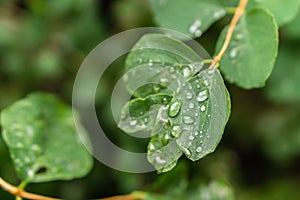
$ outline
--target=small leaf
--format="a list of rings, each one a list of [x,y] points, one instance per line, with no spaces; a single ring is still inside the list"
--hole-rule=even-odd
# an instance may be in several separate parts
[[[300,8],[297,15],[290,23],[289,22],[286,26],[285,25],[282,29],[284,35],[294,39],[299,39],[300,37]]]
[[[159,26],[166,28],[170,28],[189,35],[192,37],[200,37],[204,31],[205,31],[216,21],[225,16],[226,12],[225,8],[220,1],[216,0],[179,0],[150,0],[151,6],[155,19]]]
[[[293,20],[299,10],[300,6],[300,1],[298,0],[290,0],[286,3],[281,0],[261,0],[257,1],[249,1],[248,9],[249,8],[250,9],[260,7],[267,9],[273,14],[278,25],[279,26],[285,25],[286,24]]]
[[[11,157],[13,161],[19,177],[27,182],[43,182],[55,180],[67,180],[84,176],[89,172],[92,166],[92,158],[81,143],[74,124],[72,110],[53,95],[44,93],[33,93],[2,111],[1,116],[1,123],[3,130],[3,138],[9,149]],[[81,135],[85,140],[87,140],[86,135]]]
[[[225,77],[229,82],[237,84],[239,86],[247,89],[260,87],[264,86],[265,82],[271,73],[274,65],[278,47],[278,33],[276,24],[274,19],[270,13],[262,9],[256,9],[249,11],[244,16],[243,15],[234,30],[232,39],[227,50],[224,55],[220,63],[221,69]],[[225,38],[228,28],[227,26],[222,32],[218,41],[216,53],[218,52]]]
[[[190,159],[195,161],[214,151],[221,138],[224,128],[229,116],[230,108],[230,101],[229,96],[218,69],[208,69],[208,65],[203,61],[207,54],[201,55],[196,54],[193,50],[180,41],[165,35],[159,34],[150,34],[142,37],[137,43],[128,56],[126,62],[126,67],[128,71],[125,76],[125,82],[129,91],[137,96],[124,106],[119,126],[121,128],[128,133],[144,130],[145,131],[151,131],[151,138],[148,147],[148,159],[154,166],[158,172],[165,172],[171,170],[176,164],[178,159],[183,153]],[[147,122],[151,121],[151,123],[145,124],[145,118]],[[137,88],[138,93],[134,92]]]
[[[294,43],[289,44],[283,43],[280,49],[277,61],[274,70],[267,83],[265,90],[267,95],[271,100],[275,102],[294,103],[300,103],[300,92],[299,88],[300,82],[299,76],[300,78],[300,60],[297,59],[300,53],[300,47]]]

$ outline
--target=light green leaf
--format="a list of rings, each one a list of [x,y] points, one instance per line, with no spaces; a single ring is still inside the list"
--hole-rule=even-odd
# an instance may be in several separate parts
[[[66,180],[81,177],[87,174],[90,170],[92,166],[92,158],[81,143],[76,131],[71,108],[66,105],[54,96],[50,94],[37,92],[29,95],[24,99],[20,100],[4,110],[1,114],[1,123],[3,131],[3,138],[9,149],[11,156],[19,177],[27,182],[42,182],[56,180]],[[86,140],[86,135],[79,135]]]
[[[189,35],[192,37],[200,37],[202,33],[208,29],[214,22],[225,16],[226,12],[225,8],[220,1],[216,0],[169,0],[150,0],[151,7],[154,15],[154,18],[158,25],[164,28],[169,28]]]
[[[278,25],[279,26],[281,26],[288,23],[293,20],[299,10],[300,6],[300,1],[298,0],[290,0],[286,2],[285,2],[281,0],[258,0],[254,1],[249,1],[248,9],[249,8],[250,9],[260,7],[267,9],[273,14],[275,18]]]
[[[249,11],[244,16],[243,15],[234,30],[232,39],[227,50],[224,55],[220,63],[221,69],[225,77],[229,82],[237,84],[239,86],[247,89],[260,87],[264,86],[265,82],[271,73],[276,59],[278,46],[278,30],[273,16],[267,11],[263,9],[256,9]],[[226,27],[221,34],[217,44],[217,52],[219,51],[227,33],[228,27]]]
[[[171,170],[176,164],[183,152],[190,159],[195,161],[214,151],[221,138],[224,128],[229,116],[230,108],[230,101],[229,96],[218,69],[208,69],[208,65],[206,65],[202,55],[198,55],[191,49],[180,41],[165,35],[159,34],[149,34],[142,37],[134,47],[132,52],[128,56],[126,62],[126,67],[128,71],[125,76],[125,82],[128,88],[129,92],[133,93],[137,89],[139,92],[134,99],[124,106],[119,124],[119,127],[128,133],[144,130],[145,131],[151,131],[151,138],[148,147],[148,159],[154,166],[158,172],[165,172]]]

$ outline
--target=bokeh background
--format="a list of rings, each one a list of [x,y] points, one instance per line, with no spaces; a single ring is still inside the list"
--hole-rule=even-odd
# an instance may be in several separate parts
[[[81,179],[69,181],[59,181],[28,185],[27,190],[36,193],[68,199],[90,199],[129,193],[139,190],[160,193],[179,190],[182,185],[187,184],[191,185],[201,183],[205,184],[212,180],[224,180],[231,186],[237,199],[266,199],[279,200],[283,199],[296,200],[300,199],[300,58],[300,12],[294,21],[280,29],[280,45],[279,56],[272,74],[265,87],[261,89],[244,90],[227,83],[232,99],[232,113],[222,140],[217,148],[216,152],[196,162],[181,158],[177,167],[171,172],[164,174],[158,174],[154,172],[145,174],[132,174],[120,172],[109,168],[96,161],[93,169],[89,175]],[[72,87],[76,73],[85,56],[97,45],[106,38],[122,31],[139,27],[155,26],[147,0],[0,0],[0,110],[9,105],[33,91],[41,90],[54,93],[71,105]],[[127,149],[138,152],[146,152],[147,140],[142,140],[130,137],[118,129],[112,117],[110,109],[110,95],[115,83],[124,72],[123,67],[123,57],[112,64],[101,81],[101,85],[98,89],[96,106],[100,123],[110,138],[121,147]],[[14,185],[20,184],[9,156],[8,150],[0,136],[0,176]],[[216,23],[198,40],[212,56],[216,41],[221,30],[230,21],[230,15]],[[15,198],[0,188],[0,199],[9,200]]]

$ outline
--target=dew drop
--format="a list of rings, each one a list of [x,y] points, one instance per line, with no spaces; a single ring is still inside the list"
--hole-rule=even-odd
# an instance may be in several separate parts
[[[169,134],[166,134],[165,136],[165,140],[169,140],[171,138]]]
[[[237,55],[239,48],[240,47],[234,47],[236,48],[232,48],[229,53],[229,57],[231,58],[235,58]]]
[[[195,133],[195,135],[196,137],[199,133],[197,130]]]
[[[189,138],[189,140],[194,140],[194,136],[192,135],[190,135]]]
[[[195,121],[193,117],[189,116],[184,116],[183,118],[183,122],[186,124],[193,124],[194,122]]]
[[[209,86],[209,81],[208,80],[204,80],[203,83],[204,86]]]
[[[33,170],[29,170],[27,173],[28,177],[33,177],[34,175],[34,171]]]
[[[197,98],[196,98],[198,102],[202,102],[206,100],[208,97],[208,91],[206,90],[202,90],[204,91],[200,91],[197,96]]]
[[[164,78],[160,78],[160,82],[163,83],[167,83],[168,81],[168,79],[163,77]]]
[[[190,109],[193,109],[194,107],[194,103],[190,103],[189,106]]]
[[[182,131],[181,132],[181,127],[178,125],[174,125],[171,130],[171,135],[173,135],[175,137],[179,137]]]
[[[177,116],[181,108],[181,104],[182,105],[180,101],[174,101],[169,108],[169,112],[168,113],[170,117],[174,117]]]
[[[155,159],[158,164],[162,164],[166,163],[166,160],[161,159],[158,155]]]
[[[200,109],[203,113],[206,109],[206,108],[203,104],[200,108]]]
[[[189,92],[186,94],[186,98],[189,100],[193,98],[193,94]]]
[[[130,120],[130,125],[133,126],[137,124],[137,121],[136,120],[132,120],[131,122]]]
[[[191,70],[187,67],[183,69],[183,76],[185,77],[189,77],[191,74]]]
[[[192,34],[193,34],[197,37],[201,36],[202,32],[200,29],[200,28],[202,24],[202,23],[201,21],[197,19],[197,20],[194,21],[189,28],[189,32]]]
[[[224,10],[218,10],[213,13],[213,18],[218,19],[224,16],[226,13]]]
[[[196,150],[198,153],[202,151],[202,147],[197,147]]]
[[[149,147],[150,150],[153,151],[156,149],[154,145],[152,144],[150,144]]]
[[[244,36],[240,33],[241,34],[236,34],[235,37],[236,40],[240,40],[244,38]]]

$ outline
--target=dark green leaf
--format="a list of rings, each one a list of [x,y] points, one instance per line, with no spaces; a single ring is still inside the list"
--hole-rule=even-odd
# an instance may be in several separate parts
[[[132,94],[137,88],[143,87],[143,91],[148,91],[137,93],[137,97],[124,106],[119,127],[129,133],[143,130],[147,131],[151,130],[152,137],[148,146],[148,159],[155,167],[160,172],[170,171],[176,164],[178,159],[183,153],[190,159],[194,161],[199,159],[212,152],[220,140],[230,112],[230,101],[229,96],[218,69],[207,69],[203,57],[197,54],[182,42],[171,37],[159,34],[149,34],[141,38],[134,47],[126,61],[126,66],[128,71],[125,76],[125,82],[129,90]],[[144,123],[146,118],[148,124]]]
[[[279,27],[290,22],[296,15],[299,10],[300,6],[300,1],[298,0],[290,0],[287,2],[285,2],[281,0],[259,0],[255,1],[249,1],[248,9],[249,8],[250,9],[258,7],[260,7],[268,9],[274,16]]]
[[[239,86],[247,89],[260,87],[264,86],[265,82],[271,73],[274,65],[278,47],[278,33],[276,24],[274,19],[270,13],[263,9],[255,9],[250,11],[249,11],[243,16],[241,18],[234,31],[232,40],[220,63],[222,72],[223,72],[225,77],[229,82],[237,84]],[[222,32],[217,45],[217,52],[218,52],[225,38],[228,28],[226,27]]]
[[[56,180],[66,180],[81,177],[87,174],[90,170],[92,166],[92,158],[81,143],[76,131],[71,108],[63,103],[53,95],[44,93],[33,93],[24,99],[20,100],[4,110],[1,115],[1,123],[3,130],[3,138],[9,149],[11,157],[13,161],[19,177],[27,182],[42,182]],[[81,138],[87,140],[86,135],[80,135]]]
[[[152,10],[156,21],[161,27],[173,29],[189,35],[193,37],[200,37],[203,32],[212,24],[216,21],[225,16],[226,12],[225,8],[220,1],[216,0],[161,0],[150,0]]]

